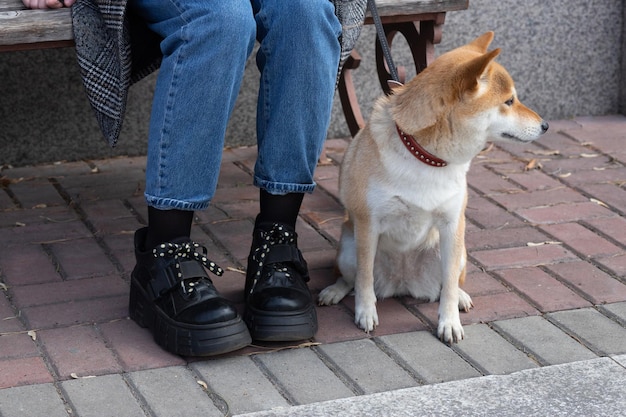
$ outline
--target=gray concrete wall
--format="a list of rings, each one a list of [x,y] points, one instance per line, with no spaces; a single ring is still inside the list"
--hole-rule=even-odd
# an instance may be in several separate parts
[[[508,68],[516,82],[520,98],[548,119],[561,119],[581,115],[598,115],[626,112],[626,43],[623,35],[626,18],[626,0],[606,0],[595,2],[584,0],[470,0],[470,10],[447,14],[442,44],[437,47],[437,54],[451,49],[488,30],[493,30],[497,33],[492,47],[503,48],[498,61]],[[112,151],[102,140],[81,86],[73,49],[0,53],[0,164],[22,165],[31,163],[143,154],[155,76],[151,76],[133,87],[120,145]],[[237,106],[227,133],[227,145],[253,144],[255,140],[255,107],[258,74],[251,58]],[[357,47],[364,60],[356,76],[360,99],[365,115],[369,113],[370,105],[380,93],[373,66],[373,44],[376,32],[369,25],[364,30]],[[348,136],[348,131],[336,99],[329,137]],[[398,65],[410,65],[406,48],[400,38],[394,44],[394,55]]]
[[[626,0],[623,0],[623,6],[622,39],[621,66],[620,77],[620,97],[619,112],[622,114],[626,114]]]

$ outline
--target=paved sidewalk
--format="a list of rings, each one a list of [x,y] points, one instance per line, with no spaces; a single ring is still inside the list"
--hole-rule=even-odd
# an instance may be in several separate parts
[[[149,334],[127,318],[128,277],[133,266],[132,233],[145,222],[147,210],[142,197],[145,158],[122,158],[3,169],[0,174],[0,416],[219,416],[251,413],[255,416],[434,415],[617,415],[626,413],[626,238],[626,116],[605,116],[552,122],[548,134],[531,146],[495,145],[475,159],[470,174],[467,241],[470,263],[465,289],[474,299],[475,309],[461,315],[467,339],[450,347],[436,340],[437,305],[404,298],[381,300],[378,304],[380,326],[368,336],[353,325],[354,298],[349,296],[338,306],[318,308],[320,330],[315,339],[295,346],[288,344],[255,345],[225,356],[203,360],[173,356],[156,347]],[[210,210],[198,213],[191,237],[207,246],[213,259],[228,271],[214,281],[222,293],[242,306],[245,261],[257,208],[258,191],[250,185],[256,148],[225,149],[219,189]],[[334,281],[333,260],[344,212],[336,199],[338,168],[347,140],[328,140],[326,154],[317,171],[318,190],[306,197],[298,224],[299,242],[311,269],[311,289],[316,293]]]

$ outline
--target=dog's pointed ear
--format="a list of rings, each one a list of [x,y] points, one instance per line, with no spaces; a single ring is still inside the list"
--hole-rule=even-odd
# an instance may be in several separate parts
[[[472,91],[478,88],[478,86],[482,79],[487,75],[488,67],[495,57],[499,55],[500,49],[498,48],[477,57],[471,60],[464,65],[461,70],[461,88],[463,92]]]
[[[486,53],[488,48],[492,41],[494,37],[494,31],[490,31],[483,34],[465,46],[480,53]]]

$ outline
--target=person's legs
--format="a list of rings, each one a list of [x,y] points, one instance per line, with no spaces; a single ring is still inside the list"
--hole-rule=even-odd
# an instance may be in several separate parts
[[[260,49],[257,55],[257,64],[261,73],[257,118],[258,154],[253,183],[260,188],[261,211],[256,221],[246,278],[246,310],[244,317],[254,340],[298,340],[312,337],[317,329],[315,310],[311,295],[305,283],[309,279],[306,263],[297,247],[295,224],[304,193],[312,192],[315,186],[313,175],[326,135],[329,123],[340,51],[339,38],[341,28],[335,15],[332,3],[326,0],[294,0],[287,4],[278,0],[253,0]]]
[[[286,5],[282,0],[254,0],[255,16],[258,26],[257,30],[260,47],[257,56],[257,64],[261,73],[261,79],[257,112],[257,133],[259,154],[255,168],[254,184],[272,194],[301,193],[313,192],[314,186],[313,174],[327,134],[331,114],[340,49],[338,38],[341,30],[332,3],[326,0],[293,0]]]
[[[249,0],[190,1],[156,0],[131,0],[130,6],[162,39],[163,61],[158,75],[150,123],[145,197],[149,208],[149,225],[135,234],[136,266],[131,276],[130,315],[139,324],[150,328],[157,342],[167,350],[184,355],[211,355],[241,348],[250,342],[250,335],[233,305],[219,295],[202,266],[221,275],[221,270],[206,257],[206,250],[189,239],[193,211],[206,208],[215,191],[220,165],[225,131],[240,85],[246,62],[254,44],[256,28]]]

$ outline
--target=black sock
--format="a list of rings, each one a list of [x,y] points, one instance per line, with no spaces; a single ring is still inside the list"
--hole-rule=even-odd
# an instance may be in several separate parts
[[[194,212],[185,210],[160,210],[152,207],[148,207],[148,231],[145,245],[147,250],[153,248],[161,243],[168,242],[181,237],[189,237],[190,235]]]
[[[264,190],[260,190],[260,213],[257,219],[257,223],[271,223],[278,222],[289,226],[294,229],[304,195],[303,193],[291,193],[283,195],[273,195]]]

